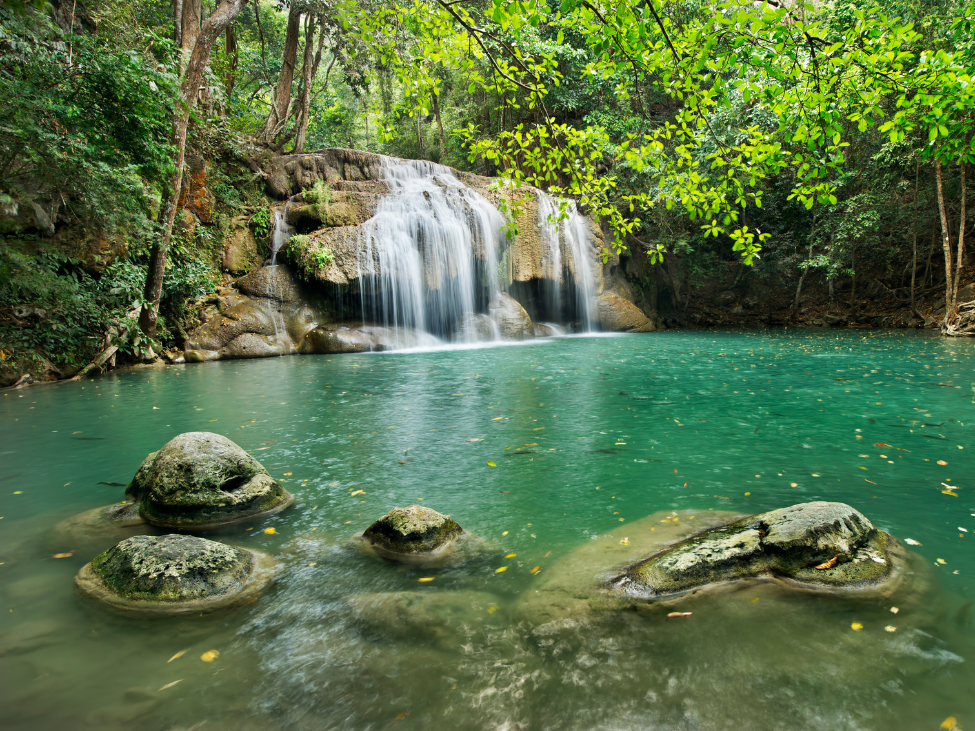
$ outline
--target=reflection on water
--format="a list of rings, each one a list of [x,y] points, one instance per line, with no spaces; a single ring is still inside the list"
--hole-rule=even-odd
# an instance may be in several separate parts
[[[975,362],[970,345],[904,334],[801,334],[684,333],[565,339],[514,348],[227,362],[125,372],[91,381],[3,393],[0,397],[0,713],[3,729],[359,729],[408,728],[539,729],[935,729],[948,715],[975,724],[972,680],[975,500],[969,439]],[[294,509],[207,535],[273,553],[284,565],[278,585],[253,604],[228,613],[169,620],[119,618],[78,600],[71,578],[87,560],[119,538],[51,530],[60,520],[119,499],[126,484],[146,454],[188,429],[217,431],[249,449],[299,500]],[[848,501],[893,535],[916,540],[909,579],[890,596],[816,595],[763,583],[670,604],[617,607],[594,591],[600,576],[724,513],[751,513],[815,499]],[[390,508],[423,501],[488,541],[487,552],[433,571],[391,564],[348,547],[348,538]],[[199,657],[214,648],[221,656],[208,664]],[[668,620],[675,608],[692,616]]]

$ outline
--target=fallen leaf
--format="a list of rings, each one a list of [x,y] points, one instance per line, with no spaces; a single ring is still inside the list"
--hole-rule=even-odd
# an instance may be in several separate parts
[[[892,445],[884,443],[880,442],[882,443],[875,443],[874,446],[877,447],[892,447]]]
[[[161,691],[169,688],[172,687],[180,682],[182,682],[182,679],[168,683],[160,688],[159,687],[159,691]]]
[[[407,711],[399,714],[395,719],[395,720],[386,727],[389,728],[395,725],[404,719],[409,715],[409,711]]]
[[[690,617],[692,614],[692,612],[672,612],[667,615],[668,618],[673,618]]]
[[[885,625],[885,631],[890,632],[895,632],[897,628],[891,625],[887,625],[886,627]]]
[[[51,557],[57,559],[67,558],[73,556],[73,551],[68,552],[55,554]]]
[[[537,427],[532,430],[543,430],[546,428],[544,427]]]
[[[497,569],[496,569],[495,573],[501,573],[506,571],[508,567],[506,566],[504,566]]]
[[[860,623],[859,622],[855,622],[851,624],[851,628],[855,631],[859,631],[863,629],[864,626]]]
[[[500,420],[504,417],[496,417],[490,420],[492,420],[493,421]]]
[[[203,662],[207,662],[208,663],[212,662],[219,657],[220,653],[218,650],[211,650],[202,654],[200,658]]]
[[[878,483],[872,482],[874,481],[866,480],[866,479],[864,480],[870,484],[876,485]]]
[[[505,530],[507,531],[503,531],[502,536],[504,536],[508,535],[509,531]]]
[[[952,716],[944,720],[941,724],[940,728],[944,731],[954,731],[958,729],[956,717]]]
[[[890,612],[895,614],[899,613],[899,608],[897,607],[892,607],[890,610]]]
[[[511,494],[510,491],[502,490],[498,491],[503,494]]]
[[[317,562],[313,562],[307,565],[310,567],[315,567],[317,564]]]
[[[488,466],[495,467],[497,466],[495,462],[491,461],[487,461],[486,463]]]
[[[936,561],[937,563],[942,565],[946,565],[946,561],[945,560],[941,558],[937,558]]]
[[[422,583],[426,583],[431,582],[433,581],[435,577],[424,577],[418,579],[418,582]]]
[[[171,657],[167,662],[167,664],[172,662],[177,659],[183,656],[188,650],[185,649],[178,652]]]
[[[550,556],[551,555],[551,551],[549,551],[545,554],[544,558],[546,558]]]
[[[924,545],[915,539],[908,538],[904,541],[909,545],[919,546]]]
[[[749,496],[752,494],[749,492],[745,492],[744,494],[745,496]]]
[[[790,486],[794,488],[797,487],[798,487],[798,483],[793,482],[789,484],[791,485]]]
[[[493,614],[495,612],[500,608],[496,606],[491,606],[486,610],[489,614]]]
[[[290,472],[285,472],[287,473],[283,473],[283,476],[290,476],[294,473]]]
[[[946,461],[942,460],[938,460],[937,463],[938,465],[945,466],[948,464]]]
[[[365,491],[360,489],[361,490],[356,490],[350,493],[350,497],[354,497],[361,494],[367,494]]]
[[[620,540],[620,544],[624,546],[629,546],[630,544],[628,537],[623,538],[625,539]]]
[[[947,488],[943,490],[942,489],[942,494],[950,495],[953,496],[958,497],[957,493],[953,492],[951,488]]]
[[[466,440],[468,442],[477,442],[485,440],[482,438],[474,438]]]
[[[826,570],[834,567],[837,563],[838,559],[838,555],[825,562],[814,567],[817,570]]]
[[[731,499],[730,498],[717,495],[713,496],[718,499],[727,500]]]
[[[623,518],[618,518],[619,522],[623,522],[626,520]]]
[[[530,573],[531,574],[535,574],[540,571],[540,566],[537,566],[531,570]]]
[[[272,534],[276,533],[276,529],[274,527],[270,527],[263,530],[264,533],[270,535],[274,535]]]
[[[329,487],[334,487],[339,486],[340,483],[338,481],[334,481],[330,483],[329,482]]]
[[[753,603],[758,602],[760,598],[755,598],[751,600],[750,599],[750,603]]]

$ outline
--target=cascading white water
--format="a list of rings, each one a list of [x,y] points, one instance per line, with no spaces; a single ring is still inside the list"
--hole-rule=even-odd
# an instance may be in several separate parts
[[[542,245],[542,266],[544,294],[549,315],[556,316],[561,312],[565,293],[563,282],[563,261],[571,260],[575,298],[574,309],[581,331],[588,332],[595,329],[594,303],[595,291],[595,276],[593,270],[595,253],[595,244],[585,219],[578,211],[574,202],[555,199],[539,191],[538,198],[538,221]],[[561,218],[563,203],[565,218]]]
[[[294,233],[294,229],[286,220],[287,204],[282,208],[277,208],[273,209],[274,217],[274,226],[271,243],[272,257],[270,265],[275,267],[277,254],[288,242]]]
[[[382,176],[391,191],[378,202],[376,214],[362,225],[364,241],[358,256],[363,319],[395,329],[407,328],[427,332],[442,338],[453,334],[458,325],[486,309],[486,302],[499,291],[498,256],[503,240],[503,217],[489,201],[459,181],[448,168],[425,161],[387,161],[383,163]]]

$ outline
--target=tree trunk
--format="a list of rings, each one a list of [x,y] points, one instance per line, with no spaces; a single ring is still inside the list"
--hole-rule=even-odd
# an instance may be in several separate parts
[[[177,21],[179,28],[179,45],[181,52],[180,70],[184,73],[190,56],[201,31],[202,13],[202,7],[201,0],[176,0],[180,9],[180,16]]]
[[[792,308],[792,312],[793,316],[797,315],[800,302],[801,293],[804,281],[809,269],[808,262],[812,259],[816,221],[816,215],[817,211],[814,208],[812,225],[809,240],[809,245],[807,259],[807,265],[803,270],[798,283]]]
[[[303,63],[302,89],[296,122],[296,138],[293,152],[298,153],[303,152],[306,140],[310,109],[312,88],[320,63],[325,35],[324,29],[320,32],[316,51],[313,60],[310,51],[314,37],[314,24],[310,19],[306,31],[305,49]],[[330,65],[326,78],[326,86],[331,69]]]
[[[292,2],[289,12],[283,55],[283,64],[280,72],[270,110],[267,119],[256,137],[257,141],[269,145],[284,130],[289,114],[298,43],[301,34],[300,19],[301,14],[297,2]]]
[[[920,317],[916,307],[915,292],[917,265],[918,203],[919,161],[916,161],[916,172],[914,198],[913,246],[912,253],[912,267],[910,297],[910,308],[912,313],[916,316]]]
[[[954,290],[952,253],[950,242],[948,222],[943,189],[942,163],[936,160],[935,164],[937,196],[938,200],[942,234],[942,243],[944,252],[946,276],[945,293],[945,312],[944,323],[947,324],[949,315],[951,311],[951,298]]]
[[[418,157],[422,157],[424,154],[424,149],[422,129],[422,119],[421,114],[417,113],[416,127],[418,147]]]
[[[856,323],[856,284],[857,282],[855,256],[856,250],[856,242],[853,241],[851,249],[851,263],[852,277],[850,303],[850,312],[849,317],[850,323]]]
[[[190,115],[198,97],[201,84],[214,45],[219,37],[236,18],[245,0],[220,0],[214,12],[201,27],[190,55],[180,87],[180,101],[174,114],[171,141],[176,151],[171,184],[164,197],[163,214],[164,228],[162,236],[152,247],[144,294],[144,302],[139,319],[139,325],[148,338],[155,338],[158,312],[168,251],[178,207],[182,185],[187,131]]]
[[[224,106],[224,113],[226,113],[227,104],[229,104],[235,85],[236,79],[236,73],[239,61],[238,48],[236,33],[233,25],[229,25],[225,32],[225,51],[228,57],[228,65],[227,74],[224,80],[226,103]]]
[[[960,164],[960,211],[957,253],[957,260],[955,271],[951,300],[951,305],[954,318],[957,313],[957,297],[962,270],[964,247],[964,236],[966,220],[966,163],[963,159]]]

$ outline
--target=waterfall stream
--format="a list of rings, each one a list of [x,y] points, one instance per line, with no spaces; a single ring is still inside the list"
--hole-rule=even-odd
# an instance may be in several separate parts
[[[595,246],[585,218],[580,214],[573,202],[554,198],[540,192],[538,196],[538,221],[542,251],[541,263],[544,276],[542,292],[545,307],[549,314],[563,322],[570,318],[577,321],[580,332],[592,332],[595,328],[594,298],[595,294],[595,277],[593,273]]]
[[[424,161],[386,161],[381,172],[391,192],[379,201],[376,214],[363,225],[363,244],[358,252],[363,320],[399,330],[408,329],[428,332],[440,338],[450,338],[465,318],[487,311],[487,303],[499,292],[498,257],[504,238],[500,231],[504,223],[502,216],[488,200],[458,180],[448,168]]]

